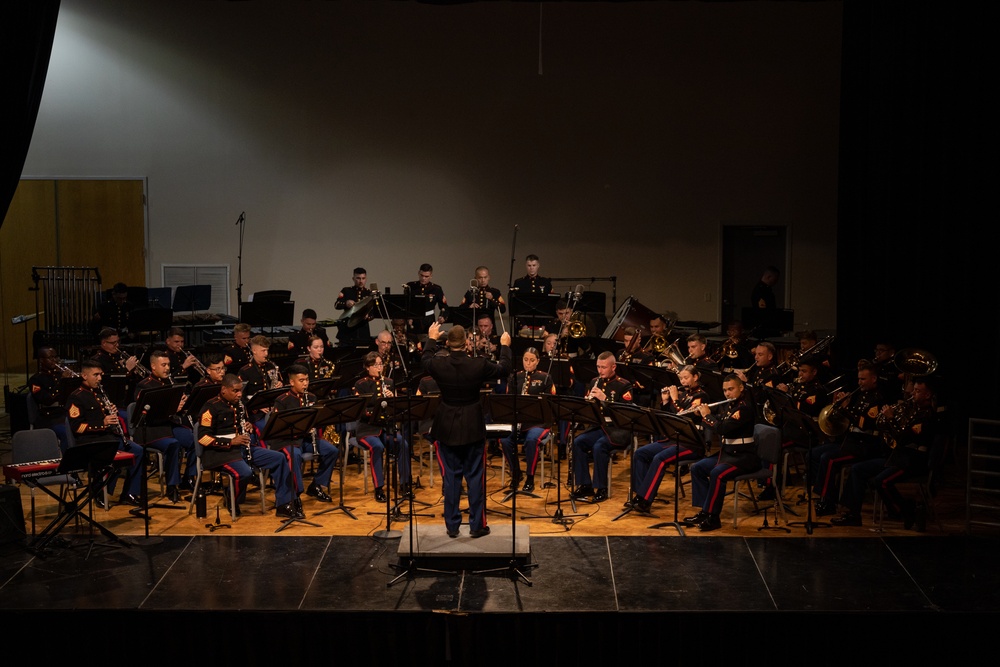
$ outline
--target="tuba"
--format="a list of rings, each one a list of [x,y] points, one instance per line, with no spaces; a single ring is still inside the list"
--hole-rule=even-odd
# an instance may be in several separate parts
[[[935,357],[928,352],[914,348],[910,348],[899,351],[894,357],[893,362],[899,371],[911,377],[920,377],[933,374],[937,369],[938,363]]]

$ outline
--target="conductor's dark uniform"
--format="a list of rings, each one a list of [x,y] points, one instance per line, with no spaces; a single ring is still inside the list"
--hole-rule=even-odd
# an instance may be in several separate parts
[[[436,382],[440,389],[441,400],[433,419],[430,434],[437,445],[438,458],[441,465],[445,523],[449,536],[457,536],[461,518],[459,503],[463,476],[468,487],[470,533],[474,536],[483,535],[486,528],[485,495],[485,443],[486,433],[484,412],[480,400],[480,390],[484,383],[494,378],[506,377],[512,369],[511,352],[509,346],[501,346],[497,363],[482,357],[472,358],[466,352],[439,347],[428,341],[422,356],[422,366]]]

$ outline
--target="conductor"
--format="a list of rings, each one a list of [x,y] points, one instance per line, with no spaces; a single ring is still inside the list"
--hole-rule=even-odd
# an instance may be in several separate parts
[[[449,537],[458,537],[461,518],[459,503],[463,477],[468,490],[470,537],[476,538],[488,535],[491,531],[486,523],[485,500],[485,419],[480,399],[480,390],[488,380],[509,376],[512,366],[509,334],[505,331],[500,340],[499,361],[494,362],[484,357],[470,357],[466,351],[466,333],[463,327],[457,325],[448,330],[445,347],[428,343],[422,355],[422,367],[439,384],[442,400],[435,413],[430,433],[438,445],[438,455],[441,462],[445,525]],[[428,339],[439,343],[442,336],[440,325],[435,322],[428,328]]]

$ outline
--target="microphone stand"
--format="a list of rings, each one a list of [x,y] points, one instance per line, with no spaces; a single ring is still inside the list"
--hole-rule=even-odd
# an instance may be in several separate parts
[[[245,223],[245,210],[239,216],[235,224],[240,227],[239,231],[238,262],[238,270],[237,285],[236,289],[238,297],[238,319],[242,321],[241,315],[242,303],[242,254],[244,241]]]

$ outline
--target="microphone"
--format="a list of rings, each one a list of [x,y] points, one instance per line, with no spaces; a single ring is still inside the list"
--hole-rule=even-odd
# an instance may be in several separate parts
[[[378,292],[378,287],[377,283],[372,282],[370,286],[370,290],[373,292]]]
[[[151,407],[149,404],[145,404],[147,405],[144,405],[142,413],[143,415],[147,414]]]
[[[470,282],[470,288],[474,291],[478,291],[479,287],[478,285],[478,281],[475,279],[471,279]]]
[[[577,284],[574,289],[573,297],[575,301],[579,301],[582,297],[583,285],[581,284]]]

